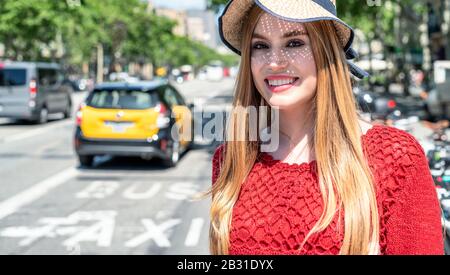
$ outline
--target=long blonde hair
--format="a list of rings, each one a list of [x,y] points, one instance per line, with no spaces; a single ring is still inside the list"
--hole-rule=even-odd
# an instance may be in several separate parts
[[[361,141],[361,132],[358,121],[357,105],[353,96],[349,71],[346,62],[345,54],[340,44],[332,21],[319,21],[304,24],[309,34],[317,69],[317,90],[312,102],[312,111],[314,123],[314,132],[312,143],[315,153],[319,183],[323,201],[323,212],[317,223],[307,235],[301,247],[305,244],[309,237],[324,230],[330,225],[338,210],[344,210],[344,237],[340,254],[379,254],[379,217],[377,207],[373,176],[364,156]],[[248,115],[233,114],[230,118],[227,130],[227,137],[231,139],[226,141],[218,178],[208,193],[212,195],[210,237],[210,249],[212,254],[228,254],[229,246],[229,235],[232,217],[232,211],[241,190],[241,185],[251,170],[259,153],[259,136],[257,141],[239,140],[238,135],[243,131],[248,137],[250,128]],[[256,89],[252,78],[250,58],[252,34],[263,11],[255,5],[250,12],[243,30],[241,64],[236,82],[233,108],[258,107],[263,99]]]

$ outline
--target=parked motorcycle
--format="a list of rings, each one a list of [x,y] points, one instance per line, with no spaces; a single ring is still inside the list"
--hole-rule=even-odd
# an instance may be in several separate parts
[[[436,188],[441,207],[442,211],[442,223],[445,239],[444,247],[445,249],[445,253],[446,255],[450,255],[450,191],[446,189],[439,187]]]
[[[449,141],[450,133],[450,129],[436,129],[429,138],[429,141],[433,143],[434,148],[425,152],[427,156],[431,174],[435,184],[438,197],[442,211],[442,223],[445,241],[445,253],[450,256],[450,139]]]

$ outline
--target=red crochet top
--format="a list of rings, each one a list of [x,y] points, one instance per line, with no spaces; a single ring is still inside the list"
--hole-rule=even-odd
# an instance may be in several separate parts
[[[266,153],[260,153],[258,158],[242,187],[237,203],[234,207],[230,235],[229,254],[338,254],[343,240],[343,217],[336,216],[334,220],[326,230],[312,236],[300,252],[299,248],[305,236],[317,222],[323,210],[320,190],[318,185],[316,162],[297,164],[286,164]],[[390,126],[376,125],[361,137],[364,152],[375,178],[378,209],[380,217],[380,248],[382,254],[443,254],[443,239],[441,221],[441,212],[434,185],[423,149],[414,137],[406,132]],[[213,159],[212,180],[214,184],[219,174],[224,144],[216,149]]]

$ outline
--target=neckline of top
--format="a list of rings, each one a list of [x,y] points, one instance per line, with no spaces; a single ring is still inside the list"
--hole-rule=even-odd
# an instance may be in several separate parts
[[[308,162],[296,163],[288,163],[281,161],[283,160],[275,159],[273,156],[266,152],[260,152],[261,156],[261,160],[273,164],[277,164],[287,168],[300,168],[309,170],[314,165],[316,165],[316,160],[312,160]],[[379,124],[375,124],[370,129],[369,128],[365,134],[361,135],[362,144],[364,145],[366,140],[374,131],[376,129],[384,127],[384,126]]]

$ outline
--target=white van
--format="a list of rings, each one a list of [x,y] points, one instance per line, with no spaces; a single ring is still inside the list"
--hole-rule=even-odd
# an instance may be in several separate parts
[[[59,65],[47,63],[17,62],[0,63],[0,117],[29,120],[38,123],[46,123],[48,119],[48,115],[52,113],[63,113],[65,118],[71,117],[72,103],[71,96],[72,90],[69,84],[65,82]]]

